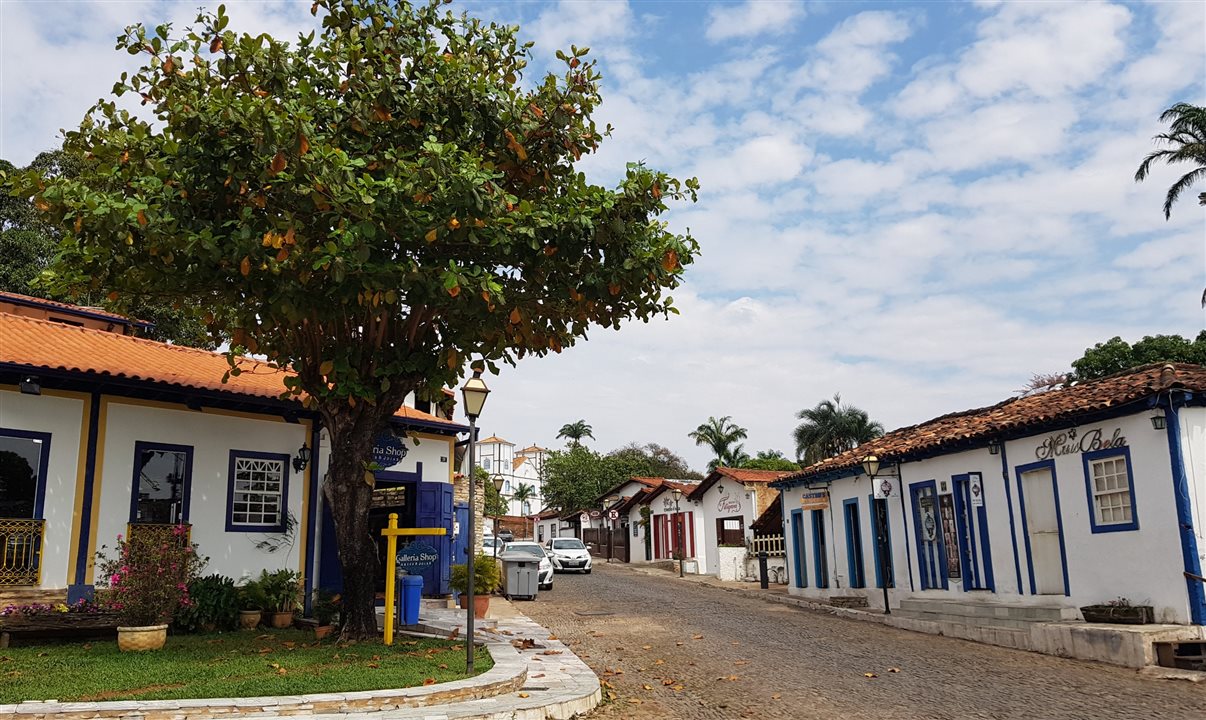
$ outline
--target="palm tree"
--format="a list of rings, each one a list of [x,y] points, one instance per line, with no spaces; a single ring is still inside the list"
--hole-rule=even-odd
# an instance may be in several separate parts
[[[848,450],[884,434],[883,426],[877,422],[871,421],[866,411],[850,405],[842,405],[839,393],[830,400],[823,400],[811,409],[801,410],[796,416],[803,421],[794,431],[797,456],[805,466]]]
[[[520,483],[515,489],[510,499],[519,503],[521,514],[524,518],[524,532],[527,536],[527,518],[530,508],[526,507],[529,502],[534,499],[536,494],[534,486],[526,483]]]
[[[562,426],[556,437],[560,438],[564,437],[570,439],[570,444],[576,447],[580,444],[581,439],[585,437],[596,439],[593,435],[591,426],[581,419],[575,422],[566,424]]]
[[[1171,122],[1169,132],[1156,135],[1153,139],[1171,146],[1151,152],[1141,163],[1135,174],[1135,181],[1140,182],[1147,178],[1153,161],[1163,159],[1168,164],[1187,162],[1194,168],[1182,176],[1168,190],[1163,208],[1167,221],[1171,216],[1171,209],[1182,193],[1196,182],[1206,178],[1206,108],[1185,103],[1178,103],[1164,111],[1160,117],[1161,122]],[[1206,191],[1198,195],[1200,205],[1206,206]],[[1206,308],[1206,290],[1201,297],[1201,305]]]
[[[1189,163],[1192,169],[1175,182],[1168,190],[1163,208],[1166,218],[1170,220],[1172,207],[1182,193],[1196,182],[1206,178],[1206,108],[1184,103],[1177,103],[1163,112],[1159,119],[1163,122],[1171,122],[1168,132],[1156,135],[1153,139],[1169,146],[1152,152],[1141,163],[1135,174],[1135,182],[1141,182],[1147,178],[1152,163],[1162,159],[1166,164]],[[1206,192],[1199,195],[1200,204],[1206,205]]]
[[[689,437],[695,441],[696,445],[706,445],[712,450],[716,457],[708,463],[709,471],[714,470],[718,465],[729,464],[734,455],[734,444],[747,438],[747,430],[733,423],[731,416],[725,416],[721,418],[709,417],[708,421],[698,426],[695,431],[688,433]],[[742,446],[738,445],[736,449],[737,454],[741,454]]]

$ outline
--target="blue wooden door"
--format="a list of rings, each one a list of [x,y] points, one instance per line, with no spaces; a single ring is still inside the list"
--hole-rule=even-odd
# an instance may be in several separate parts
[[[468,533],[468,505],[464,503],[459,503],[454,505],[454,517],[455,523],[454,527],[459,528],[459,533],[453,540],[452,564],[462,564],[466,562],[468,555],[469,540]]]
[[[423,537],[439,551],[440,561],[423,571],[424,584],[423,595],[434,596],[447,594],[453,550],[452,532],[453,528],[453,488],[451,484],[440,482],[418,482],[416,521],[418,527],[444,527],[448,535]]]

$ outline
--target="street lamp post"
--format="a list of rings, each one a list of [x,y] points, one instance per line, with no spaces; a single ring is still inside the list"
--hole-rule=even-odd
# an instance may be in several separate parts
[[[676,548],[679,558],[679,577],[684,577],[683,567],[685,554],[683,550],[683,523],[680,511],[679,504],[683,493],[681,489],[673,487],[672,492],[675,503],[675,522]]]
[[[468,675],[474,673],[475,650],[474,641],[474,608],[475,574],[474,569],[476,556],[475,521],[476,512],[475,471],[476,420],[480,415],[489,390],[481,377],[482,370],[477,366],[472,377],[468,379],[462,388],[462,393],[465,411],[470,426],[469,449],[469,504],[468,533],[470,552],[467,561],[467,576],[466,665]]]
[[[496,515],[493,519],[493,552],[495,559],[497,559],[498,545],[499,541],[498,536],[498,519]],[[491,479],[497,493],[501,496],[501,492],[505,481],[501,475],[496,475]]]
[[[891,614],[889,599],[888,585],[886,536],[884,524],[887,517],[886,499],[880,498],[872,501],[877,504],[876,519],[876,531],[878,551],[878,562],[880,579],[886,615]],[[863,458],[862,466],[865,473],[869,476],[872,485],[873,499],[875,494],[874,489],[875,480],[880,468],[880,460],[874,455],[870,455]]]

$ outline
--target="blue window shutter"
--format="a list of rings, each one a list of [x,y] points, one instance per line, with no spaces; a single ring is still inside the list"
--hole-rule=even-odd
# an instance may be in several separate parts
[[[453,499],[453,489],[451,484],[438,482],[418,482],[416,521],[419,527],[442,527],[447,529],[448,534],[444,536],[429,536],[422,539],[436,547],[440,555],[439,562],[424,570],[424,595],[443,595],[448,593],[448,585],[450,573],[452,549]]]

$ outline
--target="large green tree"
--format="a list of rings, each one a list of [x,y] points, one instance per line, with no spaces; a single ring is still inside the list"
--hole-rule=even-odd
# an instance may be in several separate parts
[[[737,466],[748,457],[743,451],[743,446],[737,442],[747,437],[747,430],[735,424],[730,416],[724,416],[720,418],[709,417],[708,421],[700,425],[687,435],[698,445],[707,446],[715,456],[708,464],[708,469],[712,470],[719,466]]]
[[[103,286],[72,292],[57,291],[40,282],[43,272],[50,267],[57,251],[62,234],[27,198],[5,192],[5,183],[22,172],[50,178],[78,175],[79,158],[60,150],[42,152],[27,166],[20,171],[7,161],[0,159],[0,290],[89,306],[99,306],[108,310],[153,323],[153,328],[141,334],[151,339],[209,349],[217,348],[217,344],[200,320],[195,305],[148,295],[127,295],[122,303],[111,299]]]
[[[623,472],[630,476],[658,477],[675,479],[702,480],[703,476],[690,468],[686,460],[666,447],[655,443],[638,444],[634,442],[609,452],[606,457],[621,467]]]
[[[740,468],[779,471],[793,471],[801,469],[799,463],[789,460],[780,450],[760,450],[755,457],[748,459],[740,465]]]
[[[1193,340],[1177,335],[1164,335],[1146,336],[1132,345],[1118,336],[1087,349],[1082,357],[1072,362],[1073,371],[1068,380],[1089,380],[1103,377],[1145,364],[1160,362],[1180,362],[1206,365],[1206,329]]]
[[[871,420],[867,412],[854,406],[843,404],[839,394],[835,394],[832,400],[823,400],[813,407],[802,410],[796,416],[802,421],[794,430],[797,457],[806,466],[848,450],[884,434],[883,425]]]
[[[572,445],[578,445],[584,437],[590,437],[593,441],[593,427],[581,419],[577,421],[563,425],[556,436],[558,439],[563,438],[567,438]]]
[[[542,471],[542,487],[546,505],[566,511],[595,508],[595,502],[605,491],[631,476],[627,467],[582,445],[572,445],[563,451],[551,451],[545,461]]]
[[[599,73],[583,48],[559,53],[562,73],[525,79],[530,47],[517,42],[517,29],[447,12],[436,0],[416,6],[400,0],[317,0],[322,29],[290,44],[268,36],[232,32],[224,9],[201,13],[191,28],[130,26],[118,42],[119,49],[144,59],[141,69],[118,80],[113,92],[143,99],[149,115],[131,115],[110,100],[99,101],[65,145],[84,160],[77,178],[25,178],[23,189],[64,233],[58,276],[61,285],[88,288],[99,282],[119,294],[170,293],[203,306],[230,309],[205,316],[211,333],[232,338],[232,375],[240,372],[234,353],[250,350],[295,373],[281,390],[317,412],[332,444],[322,491],[332,512],[345,586],[344,637],[368,637],[376,633],[373,605],[376,558],[368,524],[372,439],[411,391],[427,395],[457,384],[470,360],[497,372],[497,363],[564,350],[598,327],[677,312],[668,294],[699,250],[691,236],[673,234],[659,218],[670,200],[693,199],[696,185],[633,163],[614,189],[591,184],[574,162],[597,149],[605,134],[591,118],[600,101]]]

